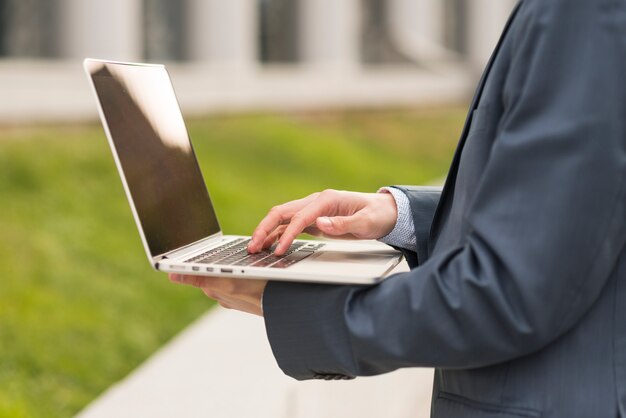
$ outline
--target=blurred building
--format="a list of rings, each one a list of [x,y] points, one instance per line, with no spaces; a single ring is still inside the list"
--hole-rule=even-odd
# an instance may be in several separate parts
[[[81,118],[93,116],[92,103],[80,71],[80,61],[87,56],[118,60],[165,62],[170,67],[184,110],[191,112],[293,107],[306,108],[337,106],[383,106],[454,100],[467,94],[495,43],[515,0],[112,0],[0,0],[0,90],[15,100],[0,104],[0,120]]]

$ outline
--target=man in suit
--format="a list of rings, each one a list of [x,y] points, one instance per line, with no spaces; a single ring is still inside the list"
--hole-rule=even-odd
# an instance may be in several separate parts
[[[379,374],[403,367],[436,367],[432,409],[432,417],[499,418],[528,417],[607,418],[626,417],[626,0],[522,0],[515,10],[478,87],[443,193],[411,187],[388,188],[384,193],[368,194],[328,191],[275,207],[256,229],[249,250],[253,252],[278,240],[279,255],[303,229],[331,236],[382,239],[404,251],[412,270],[392,277],[376,286],[344,286],[244,281],[174,276],[173,280],[198,286],[225,306],[264,315],[268,337],[280,368],[296,379],[332,379]]]

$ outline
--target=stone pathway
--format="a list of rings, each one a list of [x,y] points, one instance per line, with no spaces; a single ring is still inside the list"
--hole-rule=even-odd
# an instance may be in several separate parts
[[[385,375],[346,381],[313,381],[299,382],[284,375],[278,367],[272,354],[261,318],[217,308],[199,319],[122,381],[114,385],[79,414],[76,418],[143,418],[199,417],[224,418],[318,418],[348,417],[363,418],[420,418],[429,416],[432,381],[432,369],[406,369]]]

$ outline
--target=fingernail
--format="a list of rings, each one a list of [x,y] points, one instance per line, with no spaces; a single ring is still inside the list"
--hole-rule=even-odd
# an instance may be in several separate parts
[[[319,218],[318,219],[318,226],[325,227],[331,227],[332,225],[332,224],[331,220],[327,217],[321,217]]]

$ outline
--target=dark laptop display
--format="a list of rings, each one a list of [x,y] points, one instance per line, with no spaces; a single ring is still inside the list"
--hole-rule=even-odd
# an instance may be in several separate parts
[[[220,228],[199,167],[167,73],[162,67],[141,67],[125,66],[123,71],[119,71],[119,65],[100,64],[90,69],[95,88],[101,101],[102,110],[115,145],[121,166],[150,250],[153,255],[161,255],[219,232]]]

